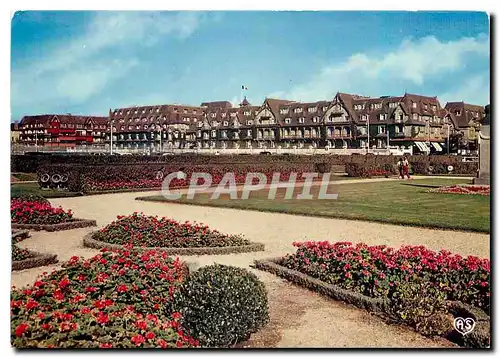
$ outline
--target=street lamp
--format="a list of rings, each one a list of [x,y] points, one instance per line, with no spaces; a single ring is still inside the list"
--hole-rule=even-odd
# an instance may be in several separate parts
[[[369,114],[367,117],[367,153],[369,153],[370,145],[370,131]]]
[[[113,155],[113,130],[114,120],[110,120],[110,154]]]
[[[159,121],[158,120],[157,125],[159,129],[160,139],[159,145],[160,149],[159,150],[161,154],[162,152],[162,128]]]
[[[447,153],[449,156],[450,152],[450,126],[448,122],[447,124]]]

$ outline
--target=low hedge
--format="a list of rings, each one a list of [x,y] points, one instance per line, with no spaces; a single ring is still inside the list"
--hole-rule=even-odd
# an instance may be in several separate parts
[[[67,230],[86,227],[97,226],[96,220],[81,219],[75,218],[72,221],[55,224],[11,224],[12,228],[15,229],[39,231],[45,230],[50,232],[57,231]]]
[[[453,174],[474,176],[477,174],[478,164],[469,162],[439,163],[424,160],[414,161],[415,162],[410,161],[410,174],[449,174],[453,175]],[[397,174],[396,165],[386,164],[381,164],[374,162],[365,162],[363,163],[350,163],[346,164],[346,173],[352,177],[369,177],[371,172],[384,170],[392,174]],[[448,171],[448,165],[454,166],[452,171]]]
[[[249,244],[237,246],[215,247],[192,247],[180,248],[158,247],[147,247],[133,246],[134,250],[146,251],[153,250],[161,251],[173,256],[174,255],[188,256],[193,255],[217,255],[234,254],[251,252],[264,251],[266,245],[258,243],[249,243]],[[111,244],[96,240],[92,238],[93,233],[86,234],[83,239],[83,243],[84,247],[98,249],[102,249],[106,248],[112,250],[123,249],[128,245],[123,245]]]
[[[11,266],[13,271],[19,270],[23,270],[38,267],[54,264],[58,262],[57,255],[53,254],[43,254],[35,252],[29,251],[30,257],[20,260],[12,260],[12,264]]]

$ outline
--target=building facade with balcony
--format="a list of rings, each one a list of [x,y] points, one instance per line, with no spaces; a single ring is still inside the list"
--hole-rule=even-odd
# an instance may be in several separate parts
[[[101,146],[105,146],[105,137],[108,124],[108,117],[67,115],[49,114],[47,115],[24,116],[19,124],[19,143],[27,146],[48,147],[72,147],[84,145]]]
[[[253,106],[245,99],[235,108],[228,101],[206,102],[199,106],[167,105],[121,108],[109,111],[109,123],[113,124],[113,147],[120,149],[146,149],[166,151],[170,149],[253,149],[264,150],[268,149],[361,148],[413,147],[417,152],[445,152],[448,135],[464,128],[465,121],[456,113],[451,113],[448,108],[442,108],[437,98],[406,93],[402,96],[385,96],[376,98],[343,93],[337,93],[332,100],[312,102],[299,102],[267,97],[261,106]],[[480,112],[481,106],[465,105],[463,114]],[[109,146],[111,129],[108,125],[106,140]],[[447,105],[450,109],[455,107]]]

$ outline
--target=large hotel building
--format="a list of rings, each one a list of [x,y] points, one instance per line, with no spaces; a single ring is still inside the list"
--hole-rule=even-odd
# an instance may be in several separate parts
[[[262,150],[278,148],[288,149],[339,148],[386,148],[390,146],[412,146],[418,151],[444,151],[448,136],[460,133],[464,145],[474,147],[479,129],[479,121],[484,115],[484,107],[458,102],[447,103],[443,109],[437,98],[406,93],[400,97],[386,96],[377,98],[341,93],[337,93],[333,99],[308,103],[268,98],[259,106],[251,105],[245,98],[237,108],[225,101],[203,103],[199,106],[192,106],[172,104],[111,109],[108,117],[48,116],[26,116],[19,123],[21,142],[28,144],[33,141],[33,124],[44,131],[43,144],[66,143],[74,137],[73,146],[82,142],[109,147],[112,141],[114,149],[160,150],[165,151],[172,149],[258,149]]]

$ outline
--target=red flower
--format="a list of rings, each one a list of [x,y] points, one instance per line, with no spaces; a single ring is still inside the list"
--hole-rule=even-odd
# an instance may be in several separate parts
[[[142,320],[135,322],[135,326],[139,329],[144,330],[146,330],[148,326],[146,322]]]
[[[59,289],[57,290],[53,293],[54,300],[55,299],[60,301],[64,300],[64,295]]]
[[[122,292],[126,292],[128,291],[128,287],[124,284],[120,284],[122,285],[117,286],[116,291],[122,293]]]
[[[113,347],[112,343],[101,343],[99,346],[99,348],[111,348]]]
[[[70,283],[70,281],[66,278],[64,279],[63,279],[59,282],[58,287],[59,285],[59,288],[63,289],[69,285]]]
[[[149,340],[151,340],[155,338],[155,333],[153,332],[148,332],[147,334],[146,332],[145,338]]]
[[[145,340],[143,336],[139,334],[137,334],[131,338],[131,342],[135,344],[136,346],[140,346],[141,344],[145,342]]]
[[[158,339],[157,344],[162,348],[168,348],[168,346],[167,342],[163,339]]]
[[[96,320],[99,324],[105,324],[109,322],[109,317],[108,315],[101,312],[99,312],[99,314]]]
[[[173,312],[172,314],[172,318],[175,320],[179,320],[181,317],[181,313],[177,312]]]
[[[26,332],[29,327],[29,325],[25,323],[20,323],[22,324],[18,325],[15,331],[15,335],[18,337],[20,337]]]

